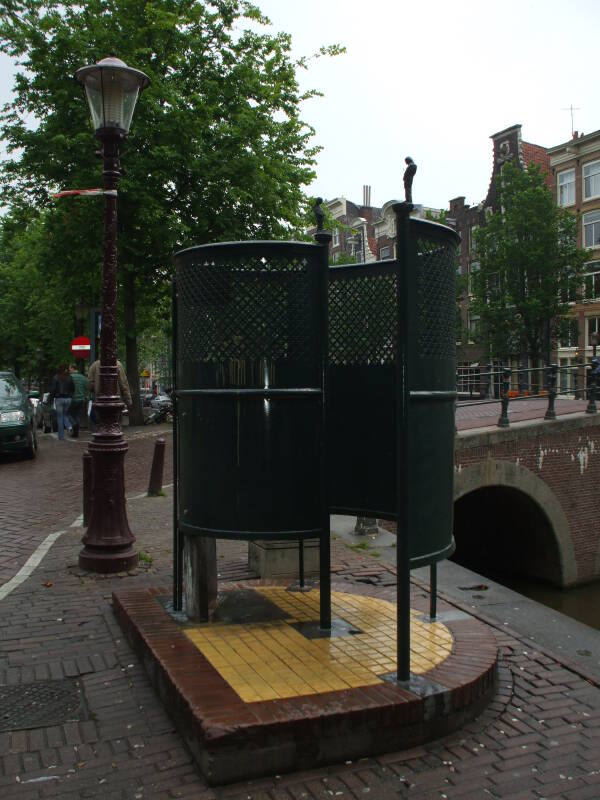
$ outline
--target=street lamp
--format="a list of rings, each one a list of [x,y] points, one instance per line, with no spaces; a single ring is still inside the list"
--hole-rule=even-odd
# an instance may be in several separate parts
[[[594,332],[590,334],[590,341],[592,345],[593,353],[593,358],[596,358],[596,354],[597,346],[600,342],[600,335],[598,332]]]
[[[118,388],[117,353],[117,247],[117,189],[120,177],[120,142],[128,134],[138,96],[149,84],[149,78],[143,73],[128,66],[112,54],[96,64],[79,69],[74,76],[83,84],[96,135],[102,144],[104,205],[104,248],[102,282],[102,319],[99,393],[95,401],[98,424],[89,446],[93,472],[93,502],[89,526],[82,540],[84,547],[79,555],[79,565],[84,569],[104,574],[128,570],[137,564],[138,555],[133,546],[135,539],[129,527],[125,508],[124,457],[128,448],[120,427],[120,418],[123,407]]]

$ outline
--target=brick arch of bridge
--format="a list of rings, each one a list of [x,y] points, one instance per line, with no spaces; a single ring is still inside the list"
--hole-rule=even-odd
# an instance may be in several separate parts
[[[479,490],[493,488],[506,489],[525,495],[533,503],[540,515],[546,518],[558,550],[560,576],[558,582],[564,587],[577,583],[577,567],[574,547],[568,520],[556,496],[547,484],[530,470],[523,466],[509,461],[488,458],[483,461],[464,468],[455,474],[454,487],[454,503]]]

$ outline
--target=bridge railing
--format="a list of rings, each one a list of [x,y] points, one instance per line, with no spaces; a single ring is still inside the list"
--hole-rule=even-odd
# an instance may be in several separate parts
[[[504,366],[487,365],[483,368],[475,367],[459,367],[457,371],[457,388],[458,406],[480,405],[501,402],[501,412],[497,423],[498,427],[509,427],[508,411],[509,403],[540,398],[548,399],[544,418],[551,420],[556,418],[555,401],[557,397],[579,398],[588,400],[586,413],[597,413],[596,398],[599,376],[600,359],[594,356],[590,361],[575,365],[561,366],[554,364],[541,367],[531,367],[514,369]],[[581,371],[586,377],[580,382]]]

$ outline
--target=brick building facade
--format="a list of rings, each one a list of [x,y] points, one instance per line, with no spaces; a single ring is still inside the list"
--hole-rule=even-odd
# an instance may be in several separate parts
[[[558,345],[557,359],[560,366],[574,366],[584,361],[588,362],[593,355],[592,334],[600,334],[600,131],[585,135],[574,132],[572,139],[548,150],[551,172],[552,188],[557,204],[572,211],[580,217],[577,246],[590,249],[592,257],[586,264],[583,285],[573,288],[569,298],[571,307],[570,318],[572,322],[566,335]],[[565,391],[574,390],[575,372],[561,374],[561,388]],[[580,386],[584,375],[578,374]]]
[[[459,196],[449,201],[449,223],[453,225],[461,237],[457,274],[464,277],[464,292],[459,301],[462,333],[457,344],[457,365],[462,369],[458,371],[464,378],[465,385],[458,388],[466,389],[469,382],[469,377],[478,382],[478,365],[488,363],[489,357],[482,345],[473,342],[479,318],[470,311],[471,286],[472,276],[480,267],[475,245],[474,232],[480,225],[485,224],[486,212],[498,210],[497,179],[505,162],[512,161],[524,170],[532,163],[537,164],[543,172],[550,176],[550,162],[546,149],[541,146],[523,141],[521,134],[521,125],[517,124],[491,135],[493,147],[491,176],[486,198],[476,206],[466,205],[464,196]],[[548,176],[548,186],[552,181]]]
[[[357,262],[368,263],[377,260],[377,248],[375,237],[374,220],[379,217],[381,209],[370,205],[370,199],[371,187],[364,185],[363,190],[363,202],[361,206],[342,197],[327,201],[326,205],[333,218],[341,225],[332,231],[331,258],[334,263],[338,261],[342,255],[355,257]]]

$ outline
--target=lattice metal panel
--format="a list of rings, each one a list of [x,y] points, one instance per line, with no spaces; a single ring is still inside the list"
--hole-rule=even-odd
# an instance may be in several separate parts
[[[211,254],[205,261],[200,256],[192,263],[183,264],[178,273],[178,357],[183,360],[224,363],[229,360],[292,359],[299,363],[314,358],[314,336],[311,331],[313,314],[308,276],[308,262],[306,257],[290,257],[280,251],[275,255],[267,257],[237,256],[224,252],[222,259]]]
[[[67,722],[87,719],[80,688],[76,680],[67,679],[58,681],[44,681],[8,686],[0,686],[0,731],[21,730],[63,724]]]
[[[417,249],[419,264],[417,297],[419,326],[418,337],[418,353],[420,357],[449,358],[455,357],[456,339],[456,315],[455,270],[456,248],[455,244],[442,242],[437,239],[420,237],[417,241]]]
[[[394,274],[377,274],[376,268],[372,267],[373,273],[368,275],[362,274],[354,276],[349,271],[336,275],[335,270],[330,272],[329,295],[329,362],[333,365],[373,365],[394,363],[396,343],[396,278]]]

